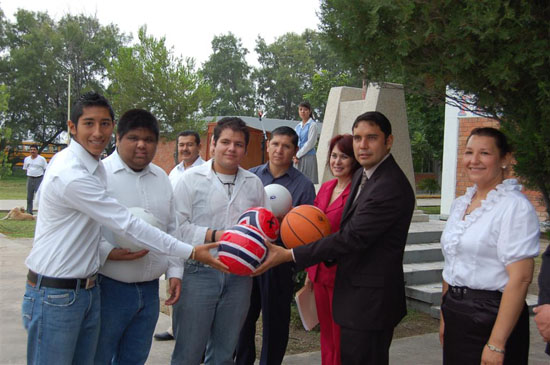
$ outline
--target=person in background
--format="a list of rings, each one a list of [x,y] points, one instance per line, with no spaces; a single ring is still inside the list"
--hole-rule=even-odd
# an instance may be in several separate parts
[[[25,262],[29,270],[22,305],[23,324],[27,332],[27,364],[72,364],[87,365],[93,363],[100,329],[100,291],[96,281],[100,264],[99,244],[103,227],[134,242],[138,246],[182,258],[192,258],[223,270],[227,270],[226,266],[212,257],[209,251],[217,245],[193,246],[182,242],[137,218],[115,199],[107,194],[105,169],[100,157],[112,136],[114,125],[114,112],[106,98],[94,92],[88,92],[81,97],[73,107],[68,125],[72,140],[68,147],[56,154],[45,175],[39,199],[41,212],[38,216],[33,247]]]
[[[153,251],[141,250],[130,252],[117,246],[117,241],[111,232],[105,229],[104,238],[100,243],[100,258],[102,266],[99,272],[99,282],[101,286],[101,327],[95,360],[95,364],[144,364],[148,357],[151,346],[153,333],[159,316],[159,277],[164,273],[169,280],[168,290],[170,294],[165,304],[170,306],[178,301],[181,289],[181,279],[183,272],[183,264],[179,258],[164,255]],[[123,114],[117,124],[117,149],[103,161],[107,174],[107,193],[126,207],[141,207],[154,216],[162,230],[175,237],[177,226],[174,199],[170,182],[164,170],[152,163],[159,140],[159,126],[156,118],[148,111],[141,109],[132,109]]]
[[[349,197],[345,205],[339,231],[312,243],[288,249],[268,243],[269,251],[267,259],[252,275],[260,275],[270,268],[285,262],[295,261],[297,268],[311,266],[320,262],[336,262],[338,266],[334,282],[333,313],[334,320],[340,327],[341,360],[343,364],[388,364],[390,347],[395,327],[406,314],[406,305],[403,266],[403,256],[408,232],[415,204],[414,193],[409,181],[390,153],[393,142],[390,122],[382,113],[373,111],[360,114],[352,125],[354,154],[362,167],[354,174]]]
[[[189,169],[189,168],[202,165],[205,161],[200,156],[201,143],[199,134],[195,131],[188,130],[178,133],[177,142],[177,158],[182,160],[172,169],[169,175],[170,182],[172,186],[172,189],[174,189],[183,172]],[[174,339],[172,327],[171,325],[166,331],[154,334],[154,338],[159,341],[169,341]],[[169,297],[170,285],[166,285],[167,295]],[[172,307],[169,307],[170,317],[172,317]]]
[[[293,159],[295,167],[306,176],[315,184],[318,183],[317,160],[315,146],[316,145],[319,133],[317,124],[312,117],[312,109],[310,103],[306,101],[299,104],[299,115],[302,120],[295,128],[295,130],[298,135],[298,150],[295,157]]]
[[[205,162],[200,155],[201,143],[199,134],[195,131],[188,130],[178,133],[177,142],[177,156],[178,160],[182,159],[171,171],[169,175],[170,181],[174,188],[179,178],[188,168],[201,165]]]
[[[22,169],[26,170],[27,180],[26,189],[27,187],[27,208],[26,210],[28,214],[33,214],[33,202],[35,193],[37,193],[41,183],[48,164],[45,158],[38,154],[38,147],[35,143],[30,146],[30,156],[25,157]]]
[[[174,190],[179,227],[178,232],[181,237],[197,245],[207,242],[216,242],[221,238],[223,231],[233,226],[243,212],[253,207],[264,207],[268,201],[261,180],[255,175],[239,166],[246,154],[249,138],[249,131],[244,121],[236,117],[226,117],[217,122],[213,135],[214,149],[213,158],[202,165],[186,171],[178,181]],[[175,345],[171,360],[172,364],[198,365],[206,347],[205,364],[231,364],[237,343],[239,332],[247,314],[252,286],[252,277],[219,272],[194,260],[186,260],[184,268],[181,297],[186,298],[177,302],[173,308],[173,326],[175,341]]]
[[[240,334],[236,354],[236,365],[253,365],[255,360],[255,343],[256,323],[261,310],[262,314],[262,343],[260,361],[261,365],[282,363],[288,342],[291,304],[293,296],[295,267],[292,263],[286,263],[270,270],[254,279],[248,314]],[[292,159],[298,149],[297,145],[298,137],[296,133],[292,128],[283,126],[273,130],[267,148],[269,161],[262,165],[254,167],[249,170],[258,176],[264,185],[277,184],[284,186],[291,193],[293,205],[313,204],[315,196],[315,189],[310,180],[292,166]],[[282,246],[280,236],[276,243]]]
[[[539,222],[533,206],[521,192],[522,188],[515,179],[504,179],[511,162],[511,149],[504,134],[495,128],[475,128],[467,140],[462,162],[470,181],[476,185],[467,189],[466,194],[458,198],[453,202],[448,220],[441,238],[442,249],[445,260],[443,272],[443,292],[440,322],[440,338],[443,348],[443,360],[445,364],[527,364],[529,349],[529,323],[528,310],[525,300],[529,284],[532,279],[535,258],[539,253]]]
[[[331,173],[335,178],[322,184],[313,204],[325,213],[331,224],[332,234],[340,229],[340,223],[345,204],[349,196],[352,178],[354,174],[360,166],[353,153],[353,137],[349,134],[337,135],[330,140],[328,162]],[[332,303],[334,292],[334,284],[337,265],[327,266],[322,262],[306,269],[308,275],[305,282],[307,287],[314,291],[316,305],[320,326],[321,359],[323,365],[341,365],[340,354],[340,328],[333,319]]]
[[[547,344],[545,352],[550,356],[550,244],[542,255],[542,262],[538,278],[539,290],[539,295],[538,306],[534,308],[535,315],[534,319],[540,334]]]

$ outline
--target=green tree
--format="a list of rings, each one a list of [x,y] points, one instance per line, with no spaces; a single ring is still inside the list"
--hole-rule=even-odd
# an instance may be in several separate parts
[[[479,114],[497,119],[515,145],[516,171],[528,186],[535,187],[541,192],[549,214],[550,210],[550,91],[550,53],[550,2],[544,1],[485,0],[445,1],[399,0],[390,2],[381,0],[322,0],[320,14],[323,30],[330,42],[349,64],[360,69],[366,79],[384,81],[395,71],[400,71],[408,91],[417,93],[429,100],[443,100],[448,87],[459,92],[450,96],[455,103],[468,106]]]
[[[142,26],[138,32],[139,43],[130,47],[122,47],[118,53],[118,57],[113,59],[108,67],[108,77],[111,83],[108,88],[108,94],[115,109],[116,114],[120,116],[125,111],[132,108],[143,108],[152,112],[159,121],[161,132],[171,138],[184,129],[203,130],[204,122],[199,118],[202,111],[209,105],[212,98],[210,88],[194,69],[194,61],[188,58],[183,60],[173,55],[173,50],[167,48],[165,44],[165,38],[157,39],[147,34],[146,26]]]
[[[270,116],[285,119],[297,119],[298,104],[303,100],[308,100],[312,105],[317,120],[322,121],[330,88],[336,86],[360,86],[361,82],[356,73],[351,72],[349,67],[345,67],[339,55],[332,50],[324,39],[316,31],[306,30],[300,35],[293,33],[288,33],[278,38],[272,44],[267,44],[264,39],[258,38],[255,50],[259,55],[258,60],[260,67],[252,74],[257,85],[258,103],[264,104]]]
[[[314,62],[309,53],[303,37],[294,33],[287,33],[268,45],[263,38],[259,37],[255,48],[260,66],[254,73],[254,78],[257,84],[257,92],[260,100],[259,104],[263,104],[268,114],[272,117],[283,119],[296,119],[298,105],[302,100],[303,96],[311,86],[311,80],[314,70]]]
[[[12,133],[10,128],[7,127],[0,123],[0,180],[4,177],[12,174],[12,164],[8,162],[9,154],[8,146],[10,142]],[[7,89],[6,85],[1,84],[0,87],[0,116],[4,117],[3,116],[7,108],[8,96]]]
[[[10,97],[8,110],[6,114],[6,125],[13,130],[14,138],[19,140],[30,138],[44,146],[55,141],[62,132],[66,130],[67,112],[67,80],[70,73],[74,81],[71,95],[73,99],[88,89],[95,89],[101,91],[105,73],[105,60],[116,52],[119,46],[126,39],[114,25],[101,26],[96,18],[66,15],[57,23],[49,17],[47,13],[18,10],[13,24],[3,20],[2,27],[5,31],[5,44],[6,56],[2,59],[1,74],[2,80],[8,87]]]
[[[406,99],[407,113],[411,143],[411,150],[413,158],[414,172],[434,172],[439,182],[440,175],[443,147],[444,111],[444,102],[442,101],[434,105],[428,102],[421,96],[417,94],[407,94]]]
[[[254,115],[254,89],[252,81],[250,78],[251,68],[244,57],[248,54],[248,50],[242,46],[242,41],[230,32],[225,35],[215,36],[212,41],[212,48],[213,52],[207,61],[203,64],[201,72],[204,78],[215,94],[213,102],[206,109],[206,113],[213,116],[228,115]]]

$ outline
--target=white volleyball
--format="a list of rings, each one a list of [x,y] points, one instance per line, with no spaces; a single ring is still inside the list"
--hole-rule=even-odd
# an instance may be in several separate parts
[[[151,225],[161,229],[161,225],[157,218],[153,214],[147,210],[141,207],[130,207],[128,209],[132,215],[139,218],[143,220]],[[133,240],[131,240],[125,236],[118,235],[114,234],[114,240],[116,241],[113,243],[122,248],[126,248],[132,252],[139,251],[145,248],[135,244]]]
[[[281,218],[285,216],[289,212],[292,207],[292,197],[289,191],[284,186],[277,184],[271,184],[264,187],[268,198],[268,205],[267,207],[276,217]]]

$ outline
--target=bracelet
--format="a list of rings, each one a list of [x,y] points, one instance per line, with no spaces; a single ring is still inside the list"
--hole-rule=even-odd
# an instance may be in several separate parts
[[[195,260],[195,256],[196,250],[194,246],[192,250],[191,257],[190,255],[191,260]]]
[[[213,229],[215,230],[212,230],[211,238],[211,242],[216,242],[216,238],[215,237],[217,230]]]
[[[491,351],[496,352],[502,354],[506,353],[505,352],[505,350],[499,348],[494,346],[495,345],[492,345],[488,343],[486,345]]]

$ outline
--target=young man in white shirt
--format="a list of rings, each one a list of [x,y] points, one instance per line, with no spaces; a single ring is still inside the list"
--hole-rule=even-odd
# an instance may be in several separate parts
[[[23,324],[28,333],[27,348],[27,364],[93,364],[100,327],[100,292],[96,282],[96,274],[100,265],[99,252],[100,231],[103,226],[145,248],[184,258],[190,257],[223,270],[227,268],[209,254],[210,245],[194,246],[188,245],[132,216],[127,209],[106,193],[106,173],[100,157],[111,138],[114,126],[114,113],[108,101],[97,93],[90,92],[83,95],[73,108],[68,126],[73,139],[68,148],[58,153],[45,174],[39,201],[41,212],[38,216],[33,247],[26,261],[29,271],[22,307]]]
[[[105,239],[100,242],[100,257],[102,264],[98,280],[101,286],[101,327],[95,360],[97,364],[121,363],[136,364],[145,364],[151,347],[153,333],[159,316],[159,277],[164,273],[169,280],[169,297],[165,304],[171,305],[179,299],[183,269],[183,263],[179,258],[169,256],[146,250],[137,250],[134,257],[125,253],[117,244],[116,237],[106,230],[104,235]],[[164,170],[152,163],[157,148],[159,137],[159,126],[155,117],[148,111],[141,109],[132,109],[123,114],[117,125],[117,149],[103,161],[107,174],[107,193],[129,208],[139,207],[144,209],[155,217],[163,231],[174,236],[177,228],[174,199],[170,182]]]
[[[205,161],[200,156],[201,143],[199,134],[195,131],[188,130],[178,133],[177,142],[177,156],[182,160],[171,171],[169,175],[170,182],[174,189],[179,179],[184,172],[190,168],[202,165]],[[165,331],[154,335],[155,340],[166,341],[174,340],[172,325]],[[170,317],[172,317],[172,311],[170,308]]]
[[[249,138],[249,132],[244,122],[235,116],[219,120],[213,134],[214,148],[213,158],[204,164],[186,171],[179,180],[174,190],[180,237],[193,244],[218,241],[224,230],[234,225],[242,213],[252,207],[265,206],[267,199],[262,182],[257,176],[238,166],[245,156]],[[206,347],[205,364],[232,364],[239,333],[247,313],[250,300],[252,281],[251,277],[218,272],[193,260],[186,260],[182,283],[182,295],[185,299],[177,302],[173,307],[173,326],[176,343],[172,357],[172,364],[181,364],[198,365]]]
[[[171,171],[169,175],[170,181],[174,188],[179,178],[183,173],[185,171],[191,167],[202,165],[205,161],[200,156],[201,143],[199,134],[195,131],[188,130],[178,133],[177,142],[177,157],[182,160]]]
[[[33,209],[33,202],[35,193],[37,192],[42,181],[45,172],[47,167],[47,163],[46,159],[38,154],[38,147],[35,143],[30,146],[30,156],[25,157],[23,165],[23,170],[26,170],[27,180],[27,213],[32,215]]]

